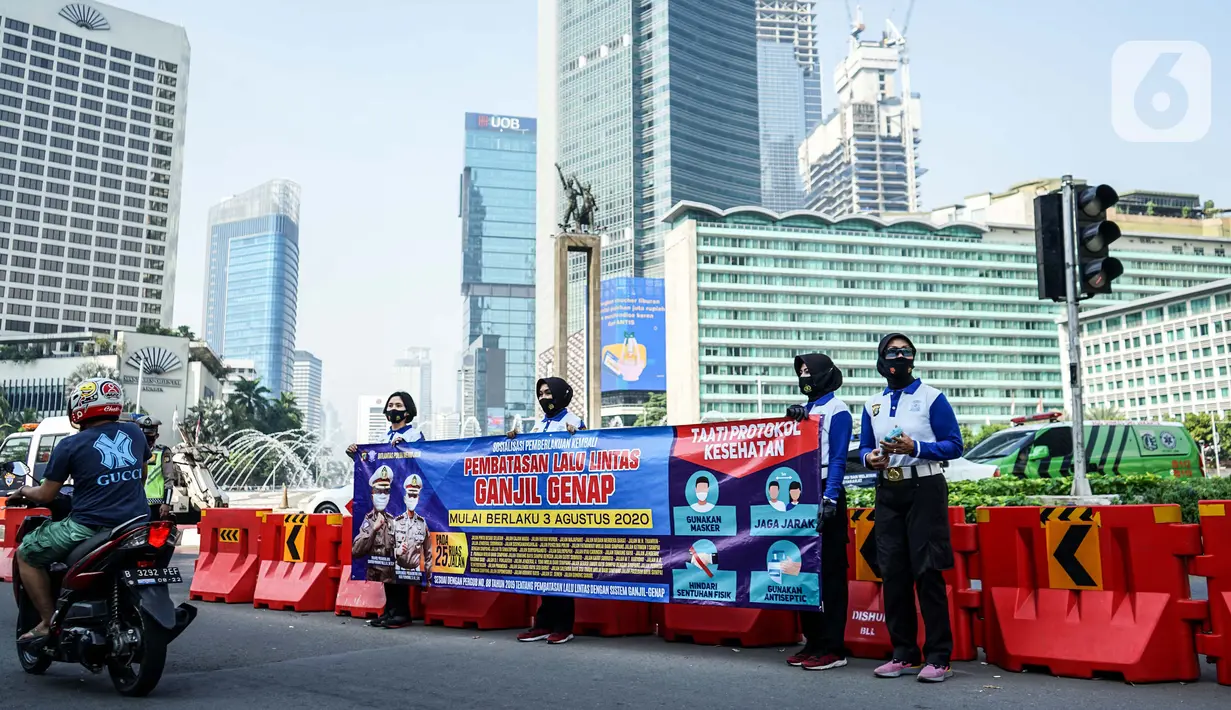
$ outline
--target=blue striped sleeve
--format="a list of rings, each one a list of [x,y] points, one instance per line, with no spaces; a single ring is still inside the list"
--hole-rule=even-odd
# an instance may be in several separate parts
[[[929,418],[931,427],[936,440],[932,442],[917,441],[918,458],[936,461],[947,461],[960,458],[963,452],[963,443],[959,425],[954,412],[945,395],[939,394],[929,408]]]
[[[832,500],[837,500],[842,492],[853,423],[853,419],[849,411],[844,410],[833,415],[829,422],[829,451],[827,477],[825,484],[824,496]]]

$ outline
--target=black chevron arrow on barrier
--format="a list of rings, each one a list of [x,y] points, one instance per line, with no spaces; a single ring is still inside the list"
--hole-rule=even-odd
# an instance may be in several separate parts
[[[876,575],[880,576],[879,571],[873,563],[876,559],[876,542],[874,533],[867,535],[859,551],[865,561]]]
[[[299,534],[302,528],[302,525],[293,525],[287,535],[286,545],[291,557],[295,560],[301,559],[300,553],[296,545]]]
[[[1053,557],[1072,580],[1076,586],[1097,586],[1095,581],[1080,562],[1076,558],[1076,554],[1091,529],[1090,525],[1071,525],[1068,529],[1053,553]]]

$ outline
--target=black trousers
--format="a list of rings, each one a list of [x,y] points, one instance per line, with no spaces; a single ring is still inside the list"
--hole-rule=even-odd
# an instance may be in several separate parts
[[[849,595],[847,576],[847,565],[848,519],[846,494],[844,490],[839,496],[836,514],[821,525],[821,592],[822,606],[820,611],[800,612],[800,621],[805,640],[805,653],[845,657],[844,641]]]
[[[539,608],[534,617],[534,628],[547,630],[553,633],[560,633],[569,634],[573,632],[575,616],[575,601],[573,597],[553,596],[542,596]]]
[[[943,571],[953,567],[953,552],[949,533],[947,484],[942,474],[891,482],[879,476],[876,491],[874,534],[877,562],[883,581],[883,590],[887,625],[896,659],[905,662],[925,662],[942,666],[949,664],[953,642]],[[925,626],[925,641],[921,656],[918,644],[918,621],[916,613],[916,595]]]
[[[389,616],[400,616],[410,618],[410,587],[404,584],[388,583],[384,583],[384,588],[386,600],[385,605],[385,614]]]

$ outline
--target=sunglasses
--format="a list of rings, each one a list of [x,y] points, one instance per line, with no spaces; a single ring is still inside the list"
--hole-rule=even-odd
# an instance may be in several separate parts
[[[887,359],[902,358],[914,358],[915,354],[915,349],[908,347],[890,347],[885,350],[885,356]]]

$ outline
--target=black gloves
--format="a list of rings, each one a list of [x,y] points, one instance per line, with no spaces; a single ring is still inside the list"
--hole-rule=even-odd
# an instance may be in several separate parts
[[[828,498],[823,498],[820,517],[821,523],[823,523],[833,518],[837,511],[837,502]]]
[[[786,412],[786,417],[795,421],[800,422],[804,420],[807,416],[807,411],[804,406],[797,404],[789,406]]]

